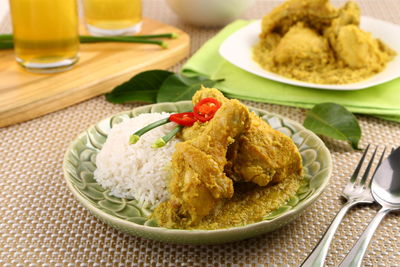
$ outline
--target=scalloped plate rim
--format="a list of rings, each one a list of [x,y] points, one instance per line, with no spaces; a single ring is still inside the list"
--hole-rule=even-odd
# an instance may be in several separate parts
[[[173,237],[177,234],[191,236],[215,235],[224,234],[228,232],[232,234],[238,233],[262,226],[264,224],[271,224],[290,216],[303,211],[303,209],[312,204],[321,194],[325,189],[329,182],[332,172],[332,162],[331,155],[328,149],[320,138],[312,132],[306,129],[300,124],[297,122],[284,117],[278,114],[272,113],[268,111],[250,106],[248,106],[250,109],[271,115],[277,117],[298,127],[312,136],[320,143],[319,146],[327,155],[327,172],[328,170],[327,177],[318,189],[313,193],[311,197],[295,206],[290,210],[270,220],[264,220],[254,223],[235,227],[212,230],[194,230],[172,229],[161,227],[154,227],[138,224],[113,216],[94,206],[75,189],[71,181],[67,178],[70,174],[67,173],[65,166],[69,153],[80,139],[87,134],[87,130],[92,128],[100,123],[113,117],[126,114],[130,115],[135,109],[140,108],[154,106],[158,105],[187,103],[191,101],[181,101],[177,102],[167,102],[145,105],[130,110],[119,112],[101,119],[96,123],[90,126],[78,135],[69,145],[64,155],[63,162],[63,168],[64,178],[70,190],[77,199],[79,203],[89,210],[93,214],[101,219],[106,218],[111,221],[139,231],[144,231],[153,234],[161,234],[164,236]],[[159,239],[153,238],[157,240],[162,240],[167,238],[161,238]],[[178,243],[184,243],[186,242],[175,241]]]

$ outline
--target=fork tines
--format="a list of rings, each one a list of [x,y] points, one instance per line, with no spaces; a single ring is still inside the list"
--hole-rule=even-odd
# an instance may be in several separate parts
[[[360,181],[360,185],[364,185],[368,177],[373,164],[374,159],[378,150],[379,146],[377,146],[374,151],[369,161],[362,177]],[[370,146],[370,144],[368,144],[354,172],[351,177],[350,182],[354,183],[359,174],[359,173],[364,162],[365,158],[368,153]],[[377,168],[381,163],[385,154],[386,148],[383,149],[381,156],[376,167],[373,175],[372,176],[374,175],[377,169]]]

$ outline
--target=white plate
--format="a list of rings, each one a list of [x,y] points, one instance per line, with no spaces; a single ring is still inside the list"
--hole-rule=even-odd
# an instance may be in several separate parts
[[[398,25],[372,18],[362,16],[360,27],[364,30],[371,33],[376,38],[380,39],[397,52],[397,56],[391,61],[383,71],[367,79],[360,82],[340,85],[322,84],[318,84],[299,81],[291,79],[285,77],[268,71],[260,67],[252,58],[252,48],[259,40],[258,36],[261,32],[261,19],[244,27],[234,33],[224,41],[220,47],[219,52],[226,60],[240,68],[256,75],[272,80],[298,86],[331,90],[356,90],[363,89],[390,81],[400,76],[400,26]]]

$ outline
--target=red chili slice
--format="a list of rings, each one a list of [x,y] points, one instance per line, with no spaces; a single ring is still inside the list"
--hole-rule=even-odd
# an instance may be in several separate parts
[[[211,120],[214,116],[217,111],[221,106],[220,102],[214,98],[209,97],[201,100],[195,105],[193,111],[195,118],[202,122],[205,122]]]
[[[170,115],[169,120],[183,126],[192,126],[197,120],[195,117],[193,112],[185,112],[183,113],[179,113]]]

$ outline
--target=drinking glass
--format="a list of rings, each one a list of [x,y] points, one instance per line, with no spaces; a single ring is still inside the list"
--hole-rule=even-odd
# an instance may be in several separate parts
[[[43,73],[52,73],[66,70],[72,67],[78,60],[79,41],[77,4],[75,0],[10,0],[10,6],[12,19],[14,46],[16,59],[23,67],[32,72]]]
[[[92,35],[99,36],[112,36],[133,34],[137,33],[141,30],[142,20],[142,5],[141,0],[83,0],[84,11],[87,29]]]

